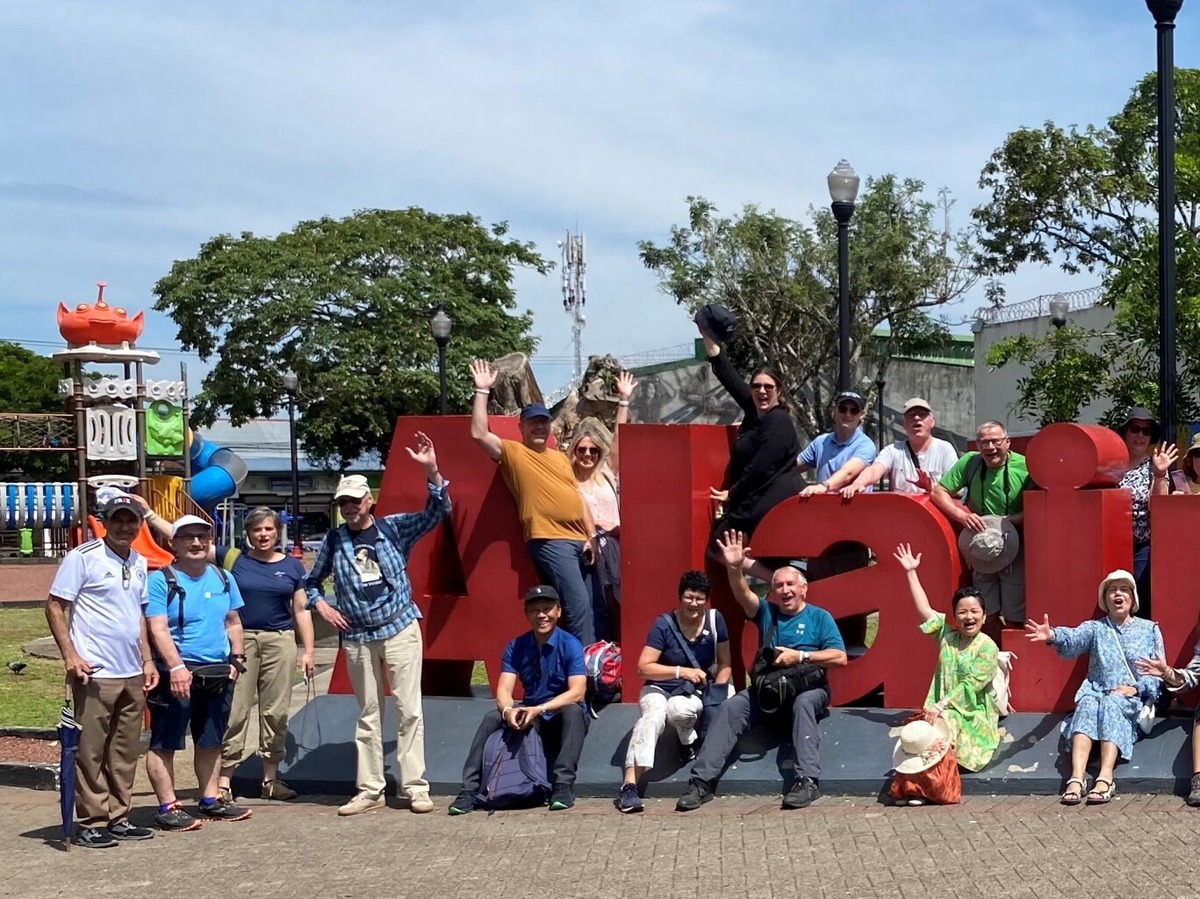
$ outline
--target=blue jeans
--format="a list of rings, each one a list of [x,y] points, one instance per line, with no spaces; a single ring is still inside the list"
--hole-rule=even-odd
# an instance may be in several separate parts
[[[532,560],[542,576],[559,594],[564,616],[563,627],[586,647],[596,641],[598,633],[604,640],[608,638],[607,612],[597,567],[583,562],[584,542],[561,539],[535,539],[527,541],[526,546]]]

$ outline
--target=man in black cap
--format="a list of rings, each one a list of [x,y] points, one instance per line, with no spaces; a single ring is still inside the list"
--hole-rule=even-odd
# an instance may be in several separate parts
[[[799,492],[802,497],[837,492],[851,484],[863,470],[876,459],[876,447],[860,426],[865,414],[865,399],[854,390],[844,390],[837,394],[832,405],[831,416],[834,423],[834,429],[818,436],[797,456],[797,467],[800,472],[816,470],[816,482]]]
[[[532,629],[510,641],[503,652],[495,699],[496,708],[485,715],[476,733],[464,765],[462,790],[448,810],[451,815],[466,814],[475,808],[482,784],[484,747],[489,736],[504,727],[520,730],[535,727],[543,741],[548,759],[553,758],[552,789],[549,810],[566,810],[574,805],[573,787],[588,725],[584,707],[586,676],[582,644],[575,637],[557,628],[562,609],[555,588],[543,585],[532,588],[525,596],[524,611]],[[516,703],[512,694],[519,678],[523,692],[523,701]]]
[[[485,360],[475,360],[470,367],[475,386],[470,434],[485,453],[500,465],[501,473],[515,499],[527,550],[537,569],[562,598],[565,628],[585,645],[608,637],[607,613],[597,565],[599,550],[596,528],[589,509],[584,502],[569,460],[563,453],[549,450],[550,412],[540,402],[526,405],[520,415],[520,441],[503,440],[489,430],[487,404],[489,393],[497,378],[497,371]]]

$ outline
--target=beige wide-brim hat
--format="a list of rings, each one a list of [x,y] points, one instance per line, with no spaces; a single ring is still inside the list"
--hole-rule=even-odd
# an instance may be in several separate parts
[[[1098,607],[1107,614],[1109,613],[1105,600],[1106,591],[1109,584],[1116,581],[1123,581],[1129,584],[1132,594],[1132,603],[1131,614],[1136,614],[1140,606],[1136,582],[1133,575],[1128,570],[1118,569],[1107,574],[1100,584],[1098,591]]]
[[[1020,550],[1020,540],[1016,529],[1006,517],[994,515],[986,515],[982,517],[986,529],[978,533],[965,528],[959,535],[958,542],[959,550],[972,569],[983,574],[991,574],[999,572],[1010,566],[1015,560]]]
[[[944,758],[951,746],[950,730],[944,719],[938,718],[931,724],[923,720],[909,722],[902,728],[893,753],[893,767],[898,774],[916,774],[934,767]]]

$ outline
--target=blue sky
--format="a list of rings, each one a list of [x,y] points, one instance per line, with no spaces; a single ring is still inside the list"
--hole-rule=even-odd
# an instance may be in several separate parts
[[[48,353],[57,342],[55,304],[93,300],[96,280],[106,280],[111,301],[148,312],[143,346],[174,347],[174,324],[149,309],[152,284],[216,232],[276,233],[305,218],[346,215],[358,208],[410,206],[510,221],[513,234],[557,261],[555,242],[567,228],[586,232],[589,252],[586,353],[630,354],[684,343],[695,331],[636,258],[637,239],[662,239],[684,216],[686,195],[702,194],[730,212],[751,201],[801,219],[810,205],[828,204],[825,174],[844,156],[862,175],[899,174],[953,190],[959,225],[982,197],[976,186],[980,168],[1010,130],[1043,122],[1100,124],[1120,108],[1135,80],[1155,67],[1154,23],[1141,0],[856,0],[687,0],[618,0],[589,4],[538,2],[283,2],[178,4],[46,0],[0,5],[0,116],[0,300],[5,310],[3,335]],[[537,372],[543,389],[553,389],[570,376],[570,320],[562,309],[558,277],[520,276],[518,304],[533,311],[541,344]],[[1093,286],[1094,278],[1069,279],[1053,268],[1029,267],[1006,282],[1011,302],[1042,293]],[[1179,65],[1198,65],[1200,8],[1180,13],[1175,55]],[[979,294],[950,314],[962,318],[983,301]]]

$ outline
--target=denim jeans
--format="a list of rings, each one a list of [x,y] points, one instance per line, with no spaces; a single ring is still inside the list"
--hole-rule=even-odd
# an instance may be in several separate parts
[[[559,594],[564,616],[563,627],[586,647],[596,641],[598,634],[601,639],[608,639],[607,611],[597,566],[587,565],[583,560],[584,542],[561,539],[534,539],[526,543],[529,555],[542,576]]]

